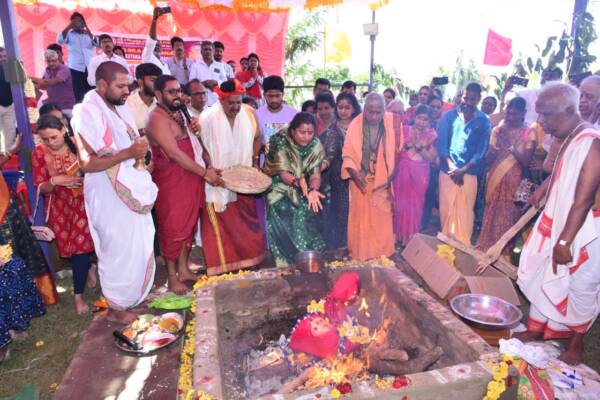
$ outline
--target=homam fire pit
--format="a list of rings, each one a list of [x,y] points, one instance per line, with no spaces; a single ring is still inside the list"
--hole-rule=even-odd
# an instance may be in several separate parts
[[[298,370],[291,369],[279,348],[286,348],[286,341],[295,325],[306,315],[308,303],[324,298],[340,275],[349,271],[359,274],[362,288],[357,303],[362,311],[360,321],[373,335],[384,327],[392,348],[398,347],[393,338],[405,342],[403,348],[408,359],[407,368],[416,367],[417,371],[403,370],[402,385],[393,388],[382,386],[376,375],[365,370],[355,375],[356,381],[351,382],[352,391],[343,398],[366,399],[401,398],[405,395],[412,399],[480,399],[486,394],[486,386],[492,377],[484,360],[499,356],[496,352],[446,308],[430,297],[411,280],[395,268],[369,265],[359,265],[350,267],[327,269],[318,274],[284,273],[277,271],[263,271],[222,282],[197,291],[196,330],[196,348],[193,377],[194,389],[208,393],[219,399],[324,399],[329,397],[332,387],[319,387],[307,390],[300,384],[301,389],[286,393],[284,385],[295,387],[294,382],[302,382],[302,377],[294,376]],[[409,363],[426,349],[437,352],[436,361],[426,372],[420,372],[423,366]]]

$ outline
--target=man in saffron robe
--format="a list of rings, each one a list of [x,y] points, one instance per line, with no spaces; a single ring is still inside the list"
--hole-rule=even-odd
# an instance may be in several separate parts
[[[348,129],[342,153],[342,179],[350,179],[350,202],[348,226],[348,248],[353,259],[366,260],[381,256],[391,256],[395,250],[394,244],[391,181],[395,166],[395,154],[397,138],[401,141],[402,136],[396,135],[393,124],[393,114],[385,112],[384,98],[380,94],[372,93],[366,97],[364,111],[351,122]]]
[[[84,197],[89,226],[98,260],[98,269],[102,291],[110,307],[109,319],[116,322],[129,323],[136,319],[137,315],[127,310],[142,302],[151,289],[155,270],[155,263],[153,250],[154,226],[150,212],[157,195],[157,188],[147,170],[134,167],[136,160],[143,159],[148,149],[148,144],[140,140],[133,116],[125,104],[128,94],[128,69],[117,63],[108,60],[98,67],[95,74],[97,89],[87,93],[82,103],[74,107],[72,124],[78,148],[79,165],[84,173]]]
[[[168,271],[168,285],[170,290],[178,294],[185,293],[188,289],[184,282],[198,279],[188,268],[188,259],[201,208],[205,204],[204,187],[205,181],[218,186],[221,182],[216,170],[206,167],[200,142],[191,132],[198,131],[197,120],[192,119],[189,127],[180,109],[182,105],[180,84],[173,75],[161,75],[156,79],[154,87],[158,105],[149,115],[146,133],[152,146],[154,167],[152,177],[159,190],[155,206],[158,225],[161,253],[166,260]]]
[[[522,340],[557,339],[571,339],[560,359],[574,365],[581,363],[583,348],[583,338],[600,313],[600,173],[600,132],[582,119],[578,111],[579,91],[573,86],[555,81],[545,85],[540,91],[536,103],[539,123],[545,132],[562,141],[553,170],[547,201],[523,248],[518,273],[518,285],[531,303],[527,332],[517,335]]]
[[[206,182],[206,207],[202,210],[201,221],[201,234],[208,275],[214,275],[256,266],[262,262],[265,256],[265,242],[264,233],[257,215],[256,200],[251,196],[234,193],[222,187],[218,187]],[[262,143],[255,112],[251,107],[242,104],[243,86],[236,80],[229,80],[214,89],[220,100],[200,115],[200,135],[213,167],[220,170],[234,166],[258,166],[259,153]]]

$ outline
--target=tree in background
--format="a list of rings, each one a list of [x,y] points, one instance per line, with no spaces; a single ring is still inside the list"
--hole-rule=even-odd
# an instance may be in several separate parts
[[[289,26],[286,39],[285,68],[285,78],[286,86],[299,86],[307,84],[305,81],[307,77],[312,77],[315,70],[315,67],[308,56],[318,50],[322,41],[322,25],[325,14],[325,10],[306,12],[306,16],[301,20]],[[297,107],[305,100],[306,92],[298,88],[286,90],[286,100]]]
[[[537,82],[539,81],[542,71],[548,68],[560,67],[565,71],[567,76],[576,75],[588,71],[590,67],[595,61],[597,57],[589,53],[589,47],[597,38],[593,16],[587,11],[576,17],[577,30],[575,39],[568,33],[566,25],[560,36],[552,36],[547,38],[546,43],[543,49],[536,44],[537,53],[535,56],[527,58],[524,66],[520,60],[516,65],[531,78],[530,81]]]

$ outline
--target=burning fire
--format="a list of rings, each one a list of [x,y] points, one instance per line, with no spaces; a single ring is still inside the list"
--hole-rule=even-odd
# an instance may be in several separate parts
[[[331,360],[325,361],[326,365],[317,365],[312,368],[307,381],[305,387],[310,389],[329,385],[333,384],[336,385],[347,382],[359,380],[361,375],[366,371],[366,364],[361,360],[355,358],[351,355],[344,355]]]

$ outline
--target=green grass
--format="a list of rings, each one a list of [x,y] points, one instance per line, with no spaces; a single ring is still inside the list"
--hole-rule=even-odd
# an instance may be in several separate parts
[[[73,291],[71,277],[56,282],[59,289],[60,300],[57,304],[47,307],[45,315],[33,319],[30,326],[27,330],[28,336],[25,340],[15,340],[9,345],[11,358],[0,363],[0,398],[8,397],[19,391],[27,384],[33,384],[41,389],[41,399],[51,399],[52,393],[51,385],[60,383],[65,372],[80,342],[81,335],[87,328],[92,318],[92,313],[85,316],[77,315],[74,308]],[[85,297],[89,305],[101,295],[97,286],[93,289],[86,289]],[[37,341],[44,341],[44,346],[36,347]]]

